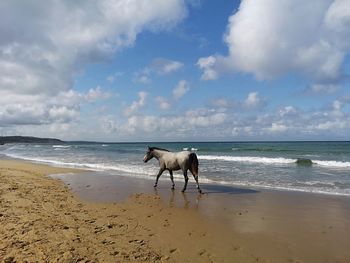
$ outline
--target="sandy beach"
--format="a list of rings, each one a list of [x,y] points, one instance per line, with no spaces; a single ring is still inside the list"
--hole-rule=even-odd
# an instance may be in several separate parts
[[[161,181],[156,192],[153,188],[151,181],[143,179],[96,175],[92,172],[81,171],[10,160],[0,160],[0,262],[179,262],[350,262],[350,199],[346,197],[292,192],[264,191],[219,186],[203,185],[204,194],[199,196],[194,187],[191,183],[186,194],[180,193],[182,181],[174,192],[170,190],[170,183],[166,180]]]

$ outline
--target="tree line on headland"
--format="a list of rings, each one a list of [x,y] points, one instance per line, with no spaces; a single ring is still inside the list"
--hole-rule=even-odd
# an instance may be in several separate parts
[[[64,143],[63,141],[58,139],[52,138],[42,138],[27,136],[0,136],[0,145],[2,145],[6,143],[57,143],[59,144]]]

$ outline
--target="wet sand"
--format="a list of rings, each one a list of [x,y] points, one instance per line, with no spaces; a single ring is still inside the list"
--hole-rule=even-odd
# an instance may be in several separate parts
[[[183,182],[176,182],[177,187],[175,191],[170,190],[170,180],[161,180],[157,190],[153,190],[153,181],[117,176],[102,175],[101,173],[83,172],[72,174],[73,170],[15,161],[0,161],[0,261],[11,262],[37,261],[42,262],[185,262],[350,262],[350,198],[334,196],[290,192],[266,191],[219,186],[203,185],[204,195],[198,194],[191,179],[187,193],[180,192]],[[57,174],[49,178],[47,174]]]

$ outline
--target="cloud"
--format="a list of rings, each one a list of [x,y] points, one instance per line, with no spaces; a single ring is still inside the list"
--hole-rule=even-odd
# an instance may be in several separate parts
[[[210,103],[212,106],[222,108],[230,108],[235,106],[235,103],[234,102],[224,98],[219,98],[212,100]]]
[[[46,125],[56,123],[61,123],[59,124],[75,121],[80,117],[80,110],[82,105],[93,102],[110,98],[112,94],[103,90],[100,86],[89,90],[85,93],[80,93],[73,90],[62,91],[58,92],[55,96],[49,97],[45,94],[14,94],[13,92],[6,90],[0,90],[0,127],[8,127],[16,125]]]
[[[197,63],[198,67],[203,70],[203,73],[201,77],[202,80],[213,80],[218,78],[218,74],[217,70],[214,69],[214,67],[216,63],[217,58],[213,56],[209,56],[209,57],[200,58]]]
[[[284,132],[289,128],[285,125],[280,123],[273,123],[270,125],[272,126],[266,129],[271,133],[279,133]]]
[[[179,62],[180,61],[175,61],[163,58],[157,58],[153,60],[150,66],[151,71],[158,73],[156,74],[164,75],[169,74],[173,72],[177,71],[183,67],[183,63]]]
[[[106,79],[109,83],[113,83],[119,78],[125,74],[122,72],[116,72],[113,74],[109,75]]]
[[[280,117],[291,116],[295,115],[297,112],[297,110],[292,106],[286,106],[278,110],[278,114]]]
[[[210,105],[219,108],[227,109],[238,110],[243,113],[244,112],[246,112],[258,110],[262,110],[267,104],[267,102],[265,98],[260,97],[258,92],[253,92],[253,91],[248,93],[247,97],[242,101],[234,100],[235,99],[219,98],[215,99],[210,102]]]
[[[119,0],[81,1],[77,2],[65,0],[59,1],[50,0],[43,2],[27,1],[19,4],[18,1],[5,0],[1,2],[0,15],[0,81],[1,93],[7,95],[8,100],[0,108],[0,125],[33,123],[40,125],[49,121],[50,117],[57,116],[59,122],[71,120],[79,114],[72,114],[72,110],[79,111],[79,107],[71,107],[58,102],[56,106],[46,101],[58,100],[62,93],[68,93],[73,89],[75,76],[82,71],[88,64],[109,61],[119,49],[133,45],[138,35],[143,31],[148,30],[154,32],[172,28],[187,15],[187,2],[183,0],[171,0],[167,1],[159,0],[150,1],[142,0]],[[93,100],[104,95],[97,89],[92,89],[86,96],[86,100]],[[114,82],[115,75],[108,79]],[[29,104],[35,102],[35,109]],[[62,115],[71,116],[63,119]],[[33,117],[25,119],[28,114]],[[15,106],[9,105],[19,103]]]
[[[243,103],[243,107],[247,109],[256,109],[261,108],[265,106],[265,101],[259,97],[258,92],[250,92],[247,97],[244,101]]]
[[[337,81],[342,75],[342,68],[345,57],[350,52],[350,12],[348,0],[312,0],[308,1],[296,0],[271,0],[262,2],[258,0],[243,0],[237,12],[230,17],[224,38],[229,50],[228,56],[213,55],[199,59],[197,65],[203,70],[202,79],[207,80],[215,79],[226,71],[233,72],[242,72],[254,74],[258,79],[265,79],[274,78],[290,72],[297,72],[310,78],[314,81],[320,83],[327,81]]]
[[[172,106],[174,104],[190,90],[188,82],[185,80],[180,80],[173,90],[172,91],[172,97],[168,99],[161,96],[156,97],[156,99],[155,99],[158,104],[158,107],[162,110],[169,110]]]
[[[312,84],[309,88],[305,90],[306,95],[307,94],[314,95],[328,95],[336,93],[336,92],[340,90],[339,85],[333,84]]]
[[[176,87],[174,88],[172,94],[173,92],[173,98],[176,100],[178,100],[186,94],[189,90],[189,86],[188,82],[184,80],[180,80]]]
[[[183,67],[183,63],[176,61],[163,58],[156,58],[147,66],[140,71],[134,73],[134,81],[140,83],[144,84],[148,84],[152,82],[151,76],[155,74],[160,75],[167,75],[177,71]]]
[[[158,103],[158,107],[162,110],[169,110],[171,107],[171,105],[166,98],[159,96],[157,97],[156,98],[156,102]]]
[[[98,86],[94,89],[92,88],[88,90],[88,91],[85,95],[85,99],[89,102],[93,102],[99,100],[107,99],[111,97],[111,94],[108,92],[103,91],[101,87],[99,86]]]
[[[121,135],[129,134],[142,134],[145,136],[154,136],[158,134],[159,137],[165,138],[168,136],[177,136],[181,137],[185,135],[196,135],[198,132],[206,134],[209,132],[205,130],[209,127],[214,127],[223,123],[228,116],[224,113],[213,110],[201,109],[196,110],[190,110],[180,115],[168,115],[164,116],[146,115],[135,115],[129,116],[126,122],[120,128]]]
[[[124,114],[127,116],[129,116],[138,112],[140,108],[144,107],[146,102],[146,99],[148,95],[148,93],[143,91],[139,91],[141,92],[138,92],[139,100],[137,101],[133,101],[131,105],[127,107],[124,111]]]
[[[134,75],[133,81],[137,83],[146,84],[144,85],[149,84],[152,82],[152,81],[149,75],[150,75],[150,74],[148,70],[144,70],[140,72],[136,72]]]

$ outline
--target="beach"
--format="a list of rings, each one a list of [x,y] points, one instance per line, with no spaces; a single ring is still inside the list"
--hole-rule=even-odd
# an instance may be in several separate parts
[[[0,165],[0,223],[0,258],[2,262],[187,262],[350,262],[350,256],[350,201],[349,197],[285,191],[273,191],[212,185],[208,184],[203,185],[204,194],[198,194],[191,179],[187,194],[180,193],[182,182],[178,182],[175,191],[170,191],[170,182],[163,180],[155,192],[150,180],[138,178],[117,177],[108,175],[96,177],[93,172],[63,168],[58,168],[14,160],[1,160]]]

